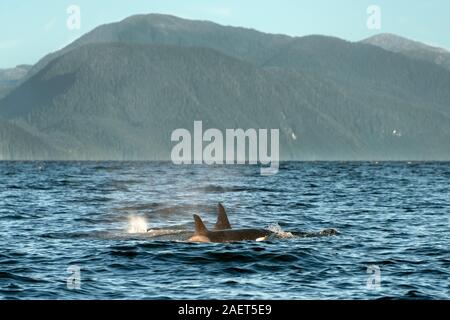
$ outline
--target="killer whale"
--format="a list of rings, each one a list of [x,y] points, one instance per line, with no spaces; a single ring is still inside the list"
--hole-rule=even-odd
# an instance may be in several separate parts
[[[208,230],[202,220],[198,215],[194,214],[195,230],[195,234],[188,240],[192,242],[230,242],[251,240],[258,241],[268,239],[266,238],[274,233],[265,229],[232,229],[231,225],[223,205],[219,203],[218,206],[218,218],[213,230]]]
[[[214,226],[213,230],[209,230],[198,215],[194,214],[195,230],[194,234],[189,239],[190,242],[216,242],[220,243],[224,242],[251,241],[262,241],[268,239],[270,236],[275,234],[275,232],[265,229],[255,229],[251,228],[247,229],[232,229],[225,209],[220,202],[217,209],[217,220]],[[306,237],[315,237],[332,236],[340,233],[335,229],[325,229],[318,232],[292,232],[291,234],[295,236]]]
[[[218,203],[217,212],[217,222],[215,223],[214,230],[223,230],[232,229],[231,225],[228,219],[225,209],[221,203]]]

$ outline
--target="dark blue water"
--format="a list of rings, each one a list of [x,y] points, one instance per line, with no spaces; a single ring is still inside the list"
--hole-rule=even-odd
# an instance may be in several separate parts
[[[176,166],[166,163],[113,162],[79,163],[37,162],[0,162],[0,299],[159,299],[163,298],[190,299],[344,299],[413,298],[450,299],[450,163],[284,163],[276,176],[260,177],[258,167],[244,166]],[[277,224],[285,231],[316,231],[326,228],[337,228],[341,234],[328,237],[282,237],[268,241],[219,244],[188,243],[185,236],[193,227],[192,213],[200,214],[209,226],[215,221],[215,208],[218,201],[225,203],[233,227],[264,227]],[[138,234],[128,233],[132,216],[145,218],[151,232]],[[67,285],[69,266],[79,266],[81,280],[79,290]],[[367,284],[369,277],[375,277],[367,269],[379,271],[379,277]]]

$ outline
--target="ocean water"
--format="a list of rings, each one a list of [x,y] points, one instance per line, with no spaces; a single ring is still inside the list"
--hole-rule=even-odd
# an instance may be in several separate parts
[[[333,162],[283,163],[278,174],[270,177],[260,176],[258,166],[176,166],[169,163],[147,162],[0,162],[0,299],[383,299],[450,299],[450,163],[345,163]],[[217,202],[223,202],[233,227],[276,227],[284,232],[315,232],[327,228],[335,228],[340,232],[337,236],[319,237],[289,236],[285,233],[276,238],[261,242],[217,243],[190,243],[185,240],[193,229],[192,214],[200,214],[209,227],[215,222]]]

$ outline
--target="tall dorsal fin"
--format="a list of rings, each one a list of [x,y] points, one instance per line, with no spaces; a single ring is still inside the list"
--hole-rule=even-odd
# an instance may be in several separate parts
[[[198,235],[206,235],[206,234],[208,231],[202,220],[199,216],[194,214],[195,228],[195,234]]]
[[[230,229],[232,228],[230,224],[225,210],[222,204],[220,202],[218,205],[217,212],[218,214],[217,221],[214,228],[216,230],[223,230]]]

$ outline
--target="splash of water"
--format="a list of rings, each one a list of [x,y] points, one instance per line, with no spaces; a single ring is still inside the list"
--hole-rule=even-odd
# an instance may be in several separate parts
[[[128,219],[128,233],[146,233],[148,229],[147,226],[147,222],[145,218],[144,217],[136,216],[130,216]]]
[[[275,224],[270,224],[267,229],[275,234],[276,234],[277,237],[284,238],[291,238],[295,236],[290,232],[287,232],[283,231],[281,227],[278,223],[273,223]]]

